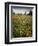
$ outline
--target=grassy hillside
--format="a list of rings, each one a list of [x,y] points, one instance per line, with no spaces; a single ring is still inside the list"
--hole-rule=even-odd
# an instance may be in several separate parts
[[[21,15],[23,16],[19,15],[21,16],[15,15],[17,16],[12,16],[11,19],[11,25],[12,33],[12,37],[32,37],[32,16],[27,15],[29,16]]]

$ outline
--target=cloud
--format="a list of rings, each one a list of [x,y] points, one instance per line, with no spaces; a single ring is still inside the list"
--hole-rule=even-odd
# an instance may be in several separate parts
[[[12,8],[12,11],[16,13],[17,15],[17,13],[21,13],[24,14],[26,12],[27,15],[31,9],[32,10],[33,9],[23,8]]]

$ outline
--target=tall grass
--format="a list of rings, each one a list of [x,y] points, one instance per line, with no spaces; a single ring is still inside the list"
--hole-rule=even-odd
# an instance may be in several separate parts
[[[32,16],[28,15],[29,16],[21,15],[17,15],[15,16],[11,16],[11,25],[12,37],[32,37]]]

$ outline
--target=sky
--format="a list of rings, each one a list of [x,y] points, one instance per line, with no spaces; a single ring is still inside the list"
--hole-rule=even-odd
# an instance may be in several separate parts
[[[29,8],[31,9],[23,8],[12,8],[13,12],[15,12],[17,15],[17,13],[21,13],[24,14],[26,12],[27,15],[30,11],[31,10],[33,9]]]

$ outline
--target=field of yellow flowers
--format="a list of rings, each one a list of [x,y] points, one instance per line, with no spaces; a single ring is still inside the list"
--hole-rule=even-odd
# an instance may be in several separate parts
[[[17,16],[12,16],[11,19],[11,30],[12,32],[11,36],[14,37],[32,37],[32,16],[27,15],[29,16],[21,15],[23,16],[19,15],[21,16],[15,15]]]

